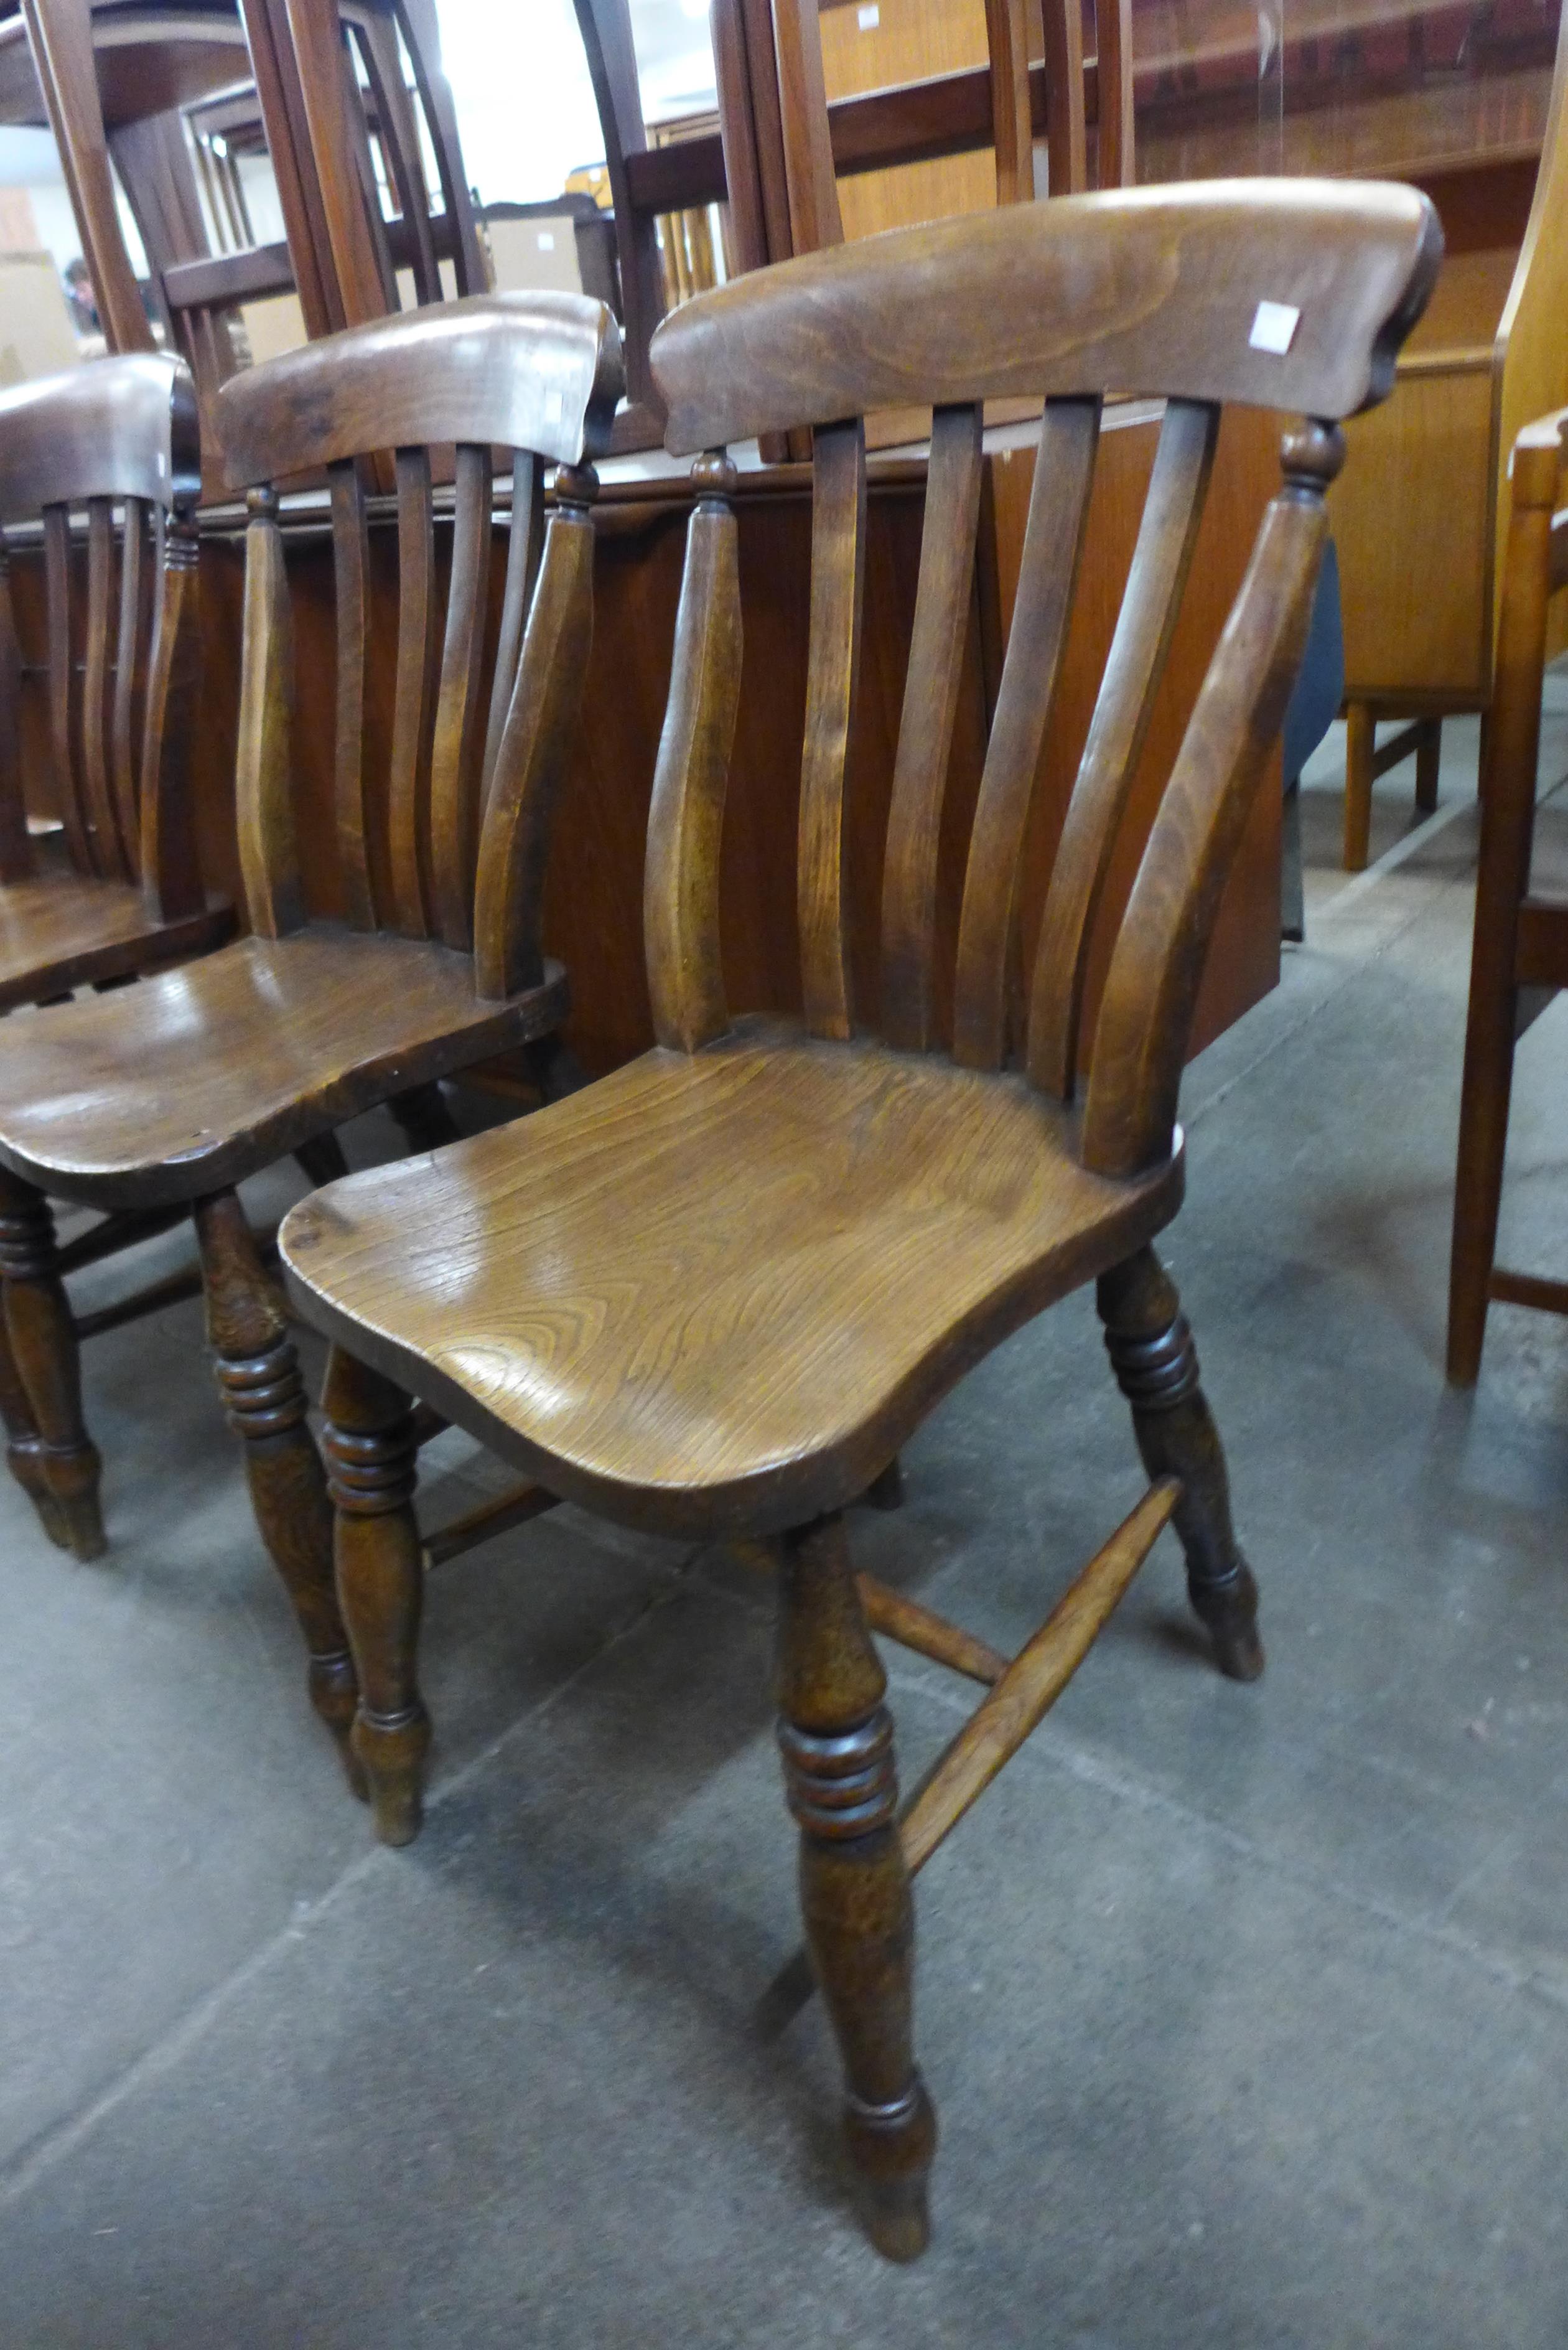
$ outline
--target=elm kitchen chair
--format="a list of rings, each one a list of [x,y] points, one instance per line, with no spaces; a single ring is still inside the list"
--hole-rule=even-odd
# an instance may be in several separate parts
[[[547,294],[472,297],[345,331],[233,378],[217,403],[229,479],[250,485],[236,802],[249,936],[129,992],[68,1005],[7,1035],[0,1061],[0,1257],[7,1327],[33,1342],[22,1369],[47,1461],[96,1469],[80,1426],[74,1341],[47,1234],[47,1194],[111,1210],[188,1210],[196,1229],[220,1392],[244,1448],[255,1514],[307,1640],[311,1700],[345,1753],[355,1707],[355,1679],[333,1593],[330,1511],[293,1340],[234,1187],[286,1153],[340,1155],[332,1128],[382,1103],[424,1144],[456,1132],[437,1088],[443,1076],[558,1031],[566,1004],[566,972],[538,949],[537,920],[546,840],[591,638],[593,453],[606,443],[622,381],[618,334],[608,309],[582,296]],[[290,756],[293,638],[276,479],[327,468],[337,582],[336,840],[345,916],[310,915],[296,850]],[[400,587],[395,669],[380,661],[374,620],[364,456],[395,451]],[[494,447],[513,452],[509,544],[493,672],[485,679]],[[449,593],[441,610],[431,446],[457,448]],[[376,754],[378,701],[392,703],[388,755]],[[545,465],[555,465],[553,510],[545,519]]]
[[[234,928],[232,908],[202,889],[186,764],[200,662],[194,512],[200,488],[201,452],[194,385],[182,360],[147,353],[104,359],[0,393],[0,1014],[56,1002],[81,986],[111,987],[217,947]],[[0,1180],[0,1267],[48,1266],[49,1281],[20,1284],[0,1335],[0,1402],[10,1467],[51,1540],[87,1560],[104,1549],[97,1455],[81,1424],[75,1336],[60,1277],[157,1229],[157,1217],[110,1214],[58,1249],[47,1200]],[[6,564],[5,532],[19,553],[36,530],[42,536],[44,654],[51,786],[28,773],[44,746],[23,725],[24,662]],[[153,1299],[150,1292],[98,1310],[78,1329],[107,1328]],[[26,1063],[39,1026],[20,1021],[4,1033],[6,1060]],[[133,991],[119,1016],[132,1034],[145,999]],[[59,830],[41,820],[51,797]]]
[[[1300,660],[1345,416],[1383,397],[1441,252],[1428,201],[1392,186],[1279,180],[1101,192],[898,231],[751,274],[679,309],[652,345],[672,452],[695,456],[697,487],[646,860],[645,930],[657,1047],[594,1087],[518,1124],[324,1189],[290,1213],[279,1237],[292,1301],[333,1343],[325,1391],[340,1596],[363,1690],[353,1737],[386,1841],[415,1833],[428,1724],[414,1673],[422,1556],[412,1509],[418,1396],[534,1478],[536,1507],[561,1497],[638,1529],[765,1544],[779,1581],[779,1726],[809,1948],[846,2064],[846,2130],[870,2237],[893,2259],[920,2251],[935,2124],[911,2049],[911,1876],[1044,1714],[1168,1518],[1185,1544],[1190,1596],[1224,1671],[1246,1679],[1262,1670],[1254,1583],[1231,1529],[1224,1466],[1186,1320],[1151,1243],[1181,1204],[1179,1077],[1211,918]],[[1091,1281],[1151,1485],[1016,1659],[989,1659],[922,1609],[900,1618],[857,1583],[843,1516],[965,1371],[1033,1315]],[[812,628],[796,865],[805,1019],[731,1017],[719,956],[720,838],[742,650],[729,443],[805,426],[815,432]],[[866,411],[935,401],[921,567],[883,879],[878,1038],[851,1003],[843,910],[845,782],[864,576]],[[1086,942],[1173,622],[1228,400],[1304,413],[1165,793],[1116,942],[1088,1054]],[[1054,872],[1025,1007],[1015,877],[1080,558],[1103,397],[1114,389],[1168,400],[1141,535]],[[1031,391],[1047,397],[1016,613],[966,860],[950,1042],[936,1034],[933,943],[942,795],[980,501],[982,399]],[[884,1682],[867,1617],[994,1685],[900,1818]]]

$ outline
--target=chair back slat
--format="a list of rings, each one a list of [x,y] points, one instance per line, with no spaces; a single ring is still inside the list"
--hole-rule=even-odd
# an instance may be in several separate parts
[[[734,484],[733,468],[719,458],[697,468],[699,499],[691,522],[677,620],[670,693],[658,753],[649,818],[644,887],[644,935],[654,1032],[659,1045],[690,1052],[722,1034],[728,1024],[719,926],[720,868],[726,785],[739,706],[742,643],[737,524],[721,494]]]
[[[169,920],[202,905],[182,739],[193,723],[201,664],[168,639],[169,680],[155,729],[146,723],[153,641],[171,595],[163,575],[171,540],[194,512],[201,487],[201,448],[194,384],[184,362],[159,353],[115,356],[0,392],[0,523],[42,522],[49,735],[66,847],[78,872],[116,881],[139,881],[154,916]],[[149,861],[141,812],[150,788],[159,799],[156,857]],[[171,600],[194,630],[195,596],[182,589]]]
[[[1096,1027],[1083,1129],[1082,1159],[1095,1172],[1130,1177],[1170,1150],[1186,1045],[1218,900],[1282,719],[1304,647],[1318,567],[1328,527],[1323,494],[1343,458],[1344,438],[1335,427],[1308,426],[1285,442],[1286,488],[1265,514],[1244,580],[1206,676],[1145,849],[1116,941]]]
[[[1052,198],[1080,193],[1087,188],[1087,153],[1084,83],[1082,8],[1077,0],[1045,0],[1043,20],[1046,91],[1046,130],[1048,158],[1048,193]]]
[[[376,110],[378,139],[396,193],[401,217],[413,239],[412,271],[417,299],[421,305],[441,300],[442,291],[431,226],[430,199],[413,107],[403,74],[396,24],[389,17],[371,10],[348,26],[362,54]]]
[[[927,1050],[933,1041],[933,968],[942,807],[974,578],[974,563],[981,485],[981,411],[965,404],[934,411],[917,598],[887,835],[881,914],[881,1027],[888,1044],[910,1050]]]
[[[580,704],[591,646],[594,532],[584,492],[592,489],[592,476],[562,467],[556,476],[556,509],[549,520],[525,636],[485,802],[474,905],[475,987],[480,998],[500,1001],[543,980],[539,924],[547,852],[556,800],[565,776],[569,739]]]
[[[1101,190],[1135,185],[1134,46],[1130,0],[1096,0],[1097,112],[1096,140],[1097,185]]]
[[[22,666],[10,588],[8,557],[4,533],[0,530],[0,884],[22,880],[33,874],[35,864],[27,826],[22,768],[19,722]]]
[[[191,819],[190,766],[194,712],[199,696],[202,650],[194,615],[200,594],[198,536],[193,514],[176,514],[164,522],[161,514],[155,541],[158,561],[140,760],[139,858],[144,899],[166,920],[201,911],[204,901],[195,830]]]
[[[954,1056],[962,1066],[992,1070],[1002,1066],[1020,1021],[1019,872],[1037,772],[1061,669],[1086,530],[1102,407],[1097,399],[1047,401],[1043,416],[1011,628],[970,840],[960,924],[954,1011]]]
[[[335,567],[337,629],[337,680],[334,789],[335,823],[346,919],[353,929],[374,930],[377,919],[371,866],[369,810],[367,802],[366,703],[369,662],[369,548],[365,495],[358,462],[352,458],[336,462],[328,468]]]
[[[574,650],[591,608],[590,506],[598,488],[588,460],[607,448],[622,380],[618,333],[607,308],[585,297],[528,293],[432,305],[325,338],[230,380],[220,397],[219,421],[230,480],[261,484],[252,492],[240,797],[242,831],[267,922],[305,919],[291,811],[285,811],[290,620],[279,546],[275,482],[325,464],[331,488],[338,653],[336,805],[349,920],[475,953],[486,986],[509,993],[538,982],[537,895],[566,724],[582,677],[559,684],[554,664],[579,671],[587,656]],[[397,666],[388,747],[369,682],[382,628],[379,535],[369,517],[368,466],[391,457],[398,538]],[[486,660],[494,543],[493,449],[511,452],[514,490],[496,657]],[[431,451],[455,451],[449,563],[443,597]],[[555,463],[559,543],[546,598],[537,585],[546,463]],[[498,871],[482,871],[481,847],[491,811],[500,806],[489,837]],[[476,933],[476,895],[483,897],[486,931]]]
[[[88,502],[88,573],[81,728],[82,774],[86,811],[96,864],[101,874],[130,877],[132,868],[120,842],[112,795],[109,767],[111,671],[109,619],[114,591],[114,531],[112,501],[98,496]]]
[[[444,943],[463,948],[472,944],[472,895],[477,843],[482,659],[492,525],[492,458],[489,447],[464,442],[456,450],[456,487],[451,576],[432,750],[431,800],[435,931]]]
[[[73,681],[78,640],[73,594],[69,513],[65,504],[50,504],[42,515],[45,556],[50,739],[60,816],[71,860],[79,873],[91,874],[99,870],[85,812]]]
[[[441,619],[435,587],[433,510],[429,452],[423,446],[398,449],[395,459],[399,546],[399,626],[393,726],[388,787],[389,843],[393,898],[392,926],[405,937],[429,936],[431,899],[428,824],[431,757],[441,657]]]
[[[145,711],[145,691],[139,654],[148,598],[148,532],[153,533],[154,567],[161,572],[163,554],[162,507],[127,497],[120,546],[120,575],[110,733],[110,771],[112,795],[119,839],[130,878],[140,878],[141,871],[140,830],[139,723]]]
[[[1033,128],[1028,65],[1028,16],[1023,0],[984,0],[990,68],[997,204],[1033,201],[1035,192]]]
[[[882,1002],[888,1043],[905,1049],[931,1040],[932,951],[953,816],[943,801],[982,485],[976,409],[982,400],[1031,390],[1044,402],[1018,588],[965,862],[954,985],[954,1056],[969,1068],[1001,1071],[1022,1041],[1028,1078],[1068,1103],[1078,1080],[1090,946],[1183,598],[1226,401],[1306,413],[1284,442],[1284,487],[1270,506],[1156,815],[1131,900],[1114,941],[1078,1146],[1085,1163],[1108,1175],[1137,1171],[1171,1151],[1176,1092],[1209,938],[1299,658],[1324,528],[1324,494],[1343,445],[1337,420],[1387,395],[1399,347],[1426,304],[1442,253],[1431,203],[1412,189],[1336,182],[1268,182],[1101,192],[904,230],[760,270],[692,299],[666,320],[650,350],[673,454],[699,452],[670,696],[649,823],[644,913],[656,1033],[662,1045],[693,1051],[721,1034],[728,1015],[719,957],[718,857],[740,662],[729,442],[810,426],[815,439],[811,611],[796,877],[806,1027],[826,1040],[854,1034],[844,918],[845,793],[866,550],[866,411],[920,402],[933,412],[926,520],[883,873]],[[1049,883],[1023,1038],[1016,1036],[1020,876],[1029,845],[1032,796],[1065,671],[1106,399],[1119,393],[1164,402],[1138,535]]]
[[[488,806],[496,759],[513,691],[526,619],[542,555],[545,509],[542,462],[524,450],[513,451],[511,509],[508,528],[508,556],[482,770],[482,806]]]
[[[1126,591],[1052,873],[1036,953],[1029,1020],[1026,1060],[1032,1081],[1061,1100],[1073,1099],[1092,932],[1120,820],[1131,790],[1178,615],[1211,470],[1220,411],[1208,403],[1172,400],[1166,411]]]
[[[814,434],[814,492],[807,687],[797,839],[797,900],[804,1001],[807,1025],[817,1036],[848,1037],[854,1018],[846,950],[844,837],[845,785],[860,650],[866,538],[866,461],[864,421],[819,425]]]
[[[250,927],[261,937],[277,939],[303,925],[305,910],[292,792],[290,723],[294,694],[293,629],[275,492],[262,488],[250,492],[242,631],[242,672],[236,759],[236,824],[240,863]]]

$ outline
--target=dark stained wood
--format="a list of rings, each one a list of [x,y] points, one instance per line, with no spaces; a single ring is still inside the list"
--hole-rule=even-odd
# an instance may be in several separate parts
[[[369,860],[365,727],[369,650],[369,554],[363,487],[357,458],[344,458],[329,466],[337,595],[337,722],[336,734],[336,790],[337,850],[344,881],[347,917],[352,927],[368,930],[377,926]]]
[[[193,1211],[207,1303],[208,1336],[214,1356],[218,1387],[231,1427],[242,1440],[250,1490],[258,1524],[295,1608],[309,1657],[307,1688],[314,1708],[337,1743],[352,1782],[356,1766],[347,1745],[356,1702],[356,1681],[331,1578],[331,1517],[321,1464],[306,1423],[307,1400],[294,1345],[236,1193],[226,1188],[195,1201]]]
[[[277,940],[300,928],[305,917],[291,782],[289,733],[294,703],[294,638],[275,493],[265,488],[249,494],[235,793],[239,868],[250,925],[261,938]]]
[[[282,939],[249,938],[175,974],[148,977],[136,990],[69,1004],[10,1036],[0,1071],[0,1156],[55,1194],[108,1207],[159,1203],[223,1188],[407,1087],[450,1073],[557,1024],[565,1001],[565,973],[552,963],[536,990],[504,1004],[478,1001],[469,956],[441,946],[312,922]],[[57,1110],[62,1094],[74,1104],[68,1121]]]
[[[1090,395],[1107,388],[1196,400],[1235,401],[1341,418],[1387,395],[1399,343],[1430,288],[1442,249],[1434,214],[1414,192],[1376,183],[1275,182],[1249,182],[1243,194],[1223,182],[1170,190],[1118,191],[936,223],[791,261],[783,278],[742,277],[672,314],[659,335],[656,370],[670,408],[668,446],[685,453],[800,422],[823,423],[875,409],[1044,393]],[[1302,295],[1288,351],[1275,354],[1251,340],[1260,301],[1281,301]],[[1309,224],[1318,238],[1319,271],[1304,282],[1298,255]],[[930,317],[929,341],[890,330],[917,312]]]
[[[727,1037],[691,1056],[655,1052],[547,1113],[456,1145],[432,1162],[369,1170],[322,1204],[304,1203],[286,1228],[286,1261],[300,1304],[317,1326],[469,1427],[549,1489],[617,1517],[670,1531],[769,1532],[857,1499],[936,1400],[999,1337],[1087,1275],[1098,1250],[1124,1257],[1170,1218],[1180,1194],[1179,1159],[1129,1185],[1108,1185],[1077,1166],[1074,1123],[1019,1079],[961,1072],[934,1056],[904,1056],[805,1038],[795,1027],[740,1020]],[[431,1360],[457,1295],[472,1304],[471,1359],[494,1364],[482,1397]],[[628,1345],[670,1366],[645,1415],[623,1415]],[[605,1283],[627,1301],[588,1344],[569,1303]],[[524,1388],[506,1378],[514,1297],[535,1301]],[[666,1171],[673,1156],[702,1174],[672,1198]],[[505,1214],[484,1222],[473,1211],[500,1184]]]
[[[1203,403],[1174,401],[1168,405],[1127,585],[1053,871],[1035,960],[1028,1032],[1028,1066],[1033,1081],[1064,1100],[1073,1099],[1075,1087],[1089,942],[1116,837],[1151,719],[1195,546],[1212,464],[1219,423],[1218,411]]]
[[[701,473],[704,491],[691,523],[688,559],[677,619],[669,702],[653,786],[645,867],[643,923],[654,1035],[661,1045],[690,1052],[722,1034],[728,1024],[719,935],[720,882],[726,782],[733,747],[742,654],[736,519],[722,499],[735,483],[733,467],[715,462]]]
[[[892,1045],[923,1051],[934,1041],[933,992],[937,895],[942,806],[957,712],[968,608],[972,591],[981,479],[981,418],[977,407],[938,410],[932,421],[929,480],[918,594],[887,840],[881,923],[882,976],[880,1014],[883,1033]]]
[[[1137,1508],[1087,1564],[1073,1585],[932,1767],[899,1825],[905,1856],[911,1876],[916,1875],[1011,1759],[1059,1697],[1179,1505],[1182,1489],[1173,1478],[1156,1481]]]
[[[388,790],[394,927],[411,939],[428,936],[433,905],[433,880],[430,868],[430,772],[441,663],[440,608],[436,598],[431,463],[427,449],[404,447],[396,452],[400,602],[394,714]]]
[[[151,350],[154,342],[119,227],[103,117],[94,64],[89,0],[21,0],[28,40],[72,203],[109,349],[115,354]]]
[[[47,1534],[85,1561],[99,1556],[106,1547],[99,1498],[101,1461],[83,1422],[78,1352],[68,1304],[57,1267],[57,1251],[50,1204],[41,1191],[19,1180],[9,1168],[0,1167],[0,1281],[3,1284],[5,1348],[25,1395],[24,1445],[28,1429],[36,1429],[37,1445],[28,1462],[41,1486],[39,1514]],[[22,1472],[18,1482],[32,1492],[29,1475]]]
[[[779,1621],[776,1685],[786,1799],[800,1831],[800,1891],[807,1946],[838,2041],[846,2090],[844,2126],[869,2238],[887,2257],[902,2262],[919,2256],[928,2241],[927,2183],[936,2141],[936,2120],[914,2061],[912,2035],[913,1917],[908,1869],[896,1822],[898,1793],[891,1720],[882,1701],[887,1681],[864,1621],[841,1518],[835,1515],[782,1537],[778,1545]]]
[[[857,685],[863,611],[866,522],[865,425],[857,419],[846,424],[817,428],[815,441],[809,671],[800,798],[797,880],[803,982],[807,1024],[815,1035],[847,1038],[853,1024],[845,919],[844,801],[850,730]]]
[[[648,870],[649,980],[664,1043],[593,1087],[421,1161],[365,1171],[301,1204],[279,1235],[290,1298],[345,1359],[340,1519],[387,1518],[374,1538],[356,1528],[356,1653],[387,1656],[388,1752],[360,1749],[389,1838],[416,1827],[421,1724],[412,1657],[420,1551],[398,1451],[412,1460],[412,1395],[513,1460],[540,1489],[629,1524],[690,1538],[772,1538],[780,1584],[780,1742],[800,1850],[805,1935],[845,2065],[846,2141],[871,2241],[896,2260],[923,2249],[934,2120],[914,2064],[910,2021],[911,1911],[884,1686],[842,1520],[955,1380],[1028,1317],[1091,1279],[1154,1492],[1090,1567],[1079,1592],[1003,1678],[937,1777],[913,1834],[929,1851],[1058,1691],[1168,1513],[1182,1534],[1191,1597],[1225,1672],[1244,1679],[1262,1670],[1254,1586],[1231,1529],[1224,1467],[1185,1320],[1150,1245],[1182,1196],[1175,1095],[1210,930],[1303,639],[1340,436],[1331,416],[1286,437],[1283,472],[1158,812],[1113,955],[1083,1116],[1033,1069],[965,1068],[930,1050],[929,982],[961,636],[968,631],[980,479],[977,415],[954,415],[948,392],[985,399],[1027,344],[1054,390],[1097,404],[1114,382],[1084,379],[1082,350],[1137,352],[1145,385],[1200,364],[1249,393],[1246,353],[1194,356],[1194,317],[1251,320],[1250,260],[1208,253],[1189,192],[1013,207],[948,236],[900,232],[699,296],[661,328],[652,363],[672,401],[670,437],[815,426],[811,612],[795,858],[803,1022],[726,1017],[714,880],[739,646],[732,565],[738,474],[713,448],[701,456]],[[864,412],[894,368],[938,411],[904,718],[918,738],[897,764],[886,897],[896,921],[879,1041],[854,1014],[845,886],[850,731],[868,578]],[[1067,984],[1079,1022],[1091,920],[1151,712],[1216,444],[1211,405],[1172,397],[1069,842]],[[1377,190],[1284,201],[1267,233],[1272,300],[1333,287],[1303,336],[1300,380],[1330,406],[1370,397],[1432,276],[1434,225],[1421,201]],[[961,348],[949,315],[975,286],[1020,296],[1005,328],[978,303]],[[1086,477],[1079,464],[1056,556],[1075,568]],[[1067,418],[1066,451],[1093,444],[1094,404]],[[1159,292],[1185,276],[1190,303],[1164,312]],[[760,355],[782,378],[754,389],[745,370]],[[1061,421],[1046,409],[1045,454],[1061,452]]]
[[[452,560],[431,754],[431,809],[433,929],[448,946],[465,947],[474,942],[472,910],[479,825],[483,660],[492,500],[492,461],[489,448],[464,442],[458,446]]]
[[[381,1840],[395,1846],[410,1841],[421,1825],[422,1763],[430,1743],[430,1723],[413,1679],[425,1565],[410,1502],[418,1476],[415,1428],[407,1396],[336,1348],[329,1358],[323,1401],[327,1422],[324,1443],[336,1519],[334,1547],[336,1586],[352,1649],[359,1693],[351,1732],[352,1753],[365,1773]]]
[[[954,1030],[954,1056],[967,1067],[1000,1068],[1007,1050],[1009,1022],[1019,991],[1019,876],[1031,803],[1067,638],[1087,520],[1100,420],[1098,400],[1058,400],[1046,407],[1033,473],[1012,619],[971,834],[958,951]]]

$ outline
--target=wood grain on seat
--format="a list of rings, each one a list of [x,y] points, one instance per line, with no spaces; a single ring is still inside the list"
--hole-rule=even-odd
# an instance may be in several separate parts
[[[774,1024],[750,1021],[695,1056],[659,1050],[545,1113],[423,1159],[367,1172],[302,1205],[286,1224],[286,1267],[312,1319],[436,1400],[480,1407],[495,1438],[553,1489],[660,1530],[784,1527],[863,1491],[938,1396],[1012,1326],[1147,1241],[1175,1212],[1182,1191],[1179,1154],[1131,1186],[1092,1176],[1075,1160],[1076,1120],[1018,1079],[963,1071],[933,1057],[825,1044]]]
[[[388,1097],[555,1028],[565,1014],[566,973],[549,965],[545,985],[505,1005],[475,999],[471,957],[434,943],[347,931],[323,922],[280,941],[246,938],[190,967],[158,974],[125,993],[60,1007],[7,1030],[0,1060],[0,1160],[43,1189],[92,1204],[154,1205],[213,1192]]]
[[[9,1009],[88,983],[122,976],[158,962],[186,957],[220,943],[234,927],[227,902],[212,898],[204,910],[161,922],[151,912],[137,887],[62,872],[38,875],[0,889],[0,1009]]]

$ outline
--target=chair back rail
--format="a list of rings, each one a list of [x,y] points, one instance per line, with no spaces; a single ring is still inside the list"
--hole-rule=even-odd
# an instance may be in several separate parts
[[[1085,1164],[1125,1177],[1168,1154],[1191,1013],[1215,910],[1298,663],[1325,525],[1322,496],[1341,459],[1338,419],[1386,395],[1398,346],[1429,292],[1442,246],[1431,205],[1410,189],[1295,181],[1106,192],[903,231],[754,274],[687,305],[664,323],[652,349],[673,452],[700,454],[670,697],[654,788],[645,896],[650,985],[659,1041],[690,1050],[722,1032],[727,1018],[718,943],[718,849],[739,686],[740,628],[727,442],[809,425],[815,437],[811,619],[796,873],[805,1024],[826,1039],[854,1034],[844,910],[845,793],[865,583],[867,410],[902,402],[934,409],[924,533],[883,868],[880,1027],[895,1048],[931,1048],[942,807],[981,500],[981,401],[1005,392],[1045,397],[1019,592],[964,868],[954,992],[954,1057],[981,1070],[1018,1058],[1037,1088],[1071,1104],[1090,1065],[1080,1142]],[[1180,606],[1227,400],[1302,411],[1308,421],[1285,437],[1282,488],[1271,504],[1163,796],[1114,948],[1091,1055],[1082,1035],[1089,940]],[[1084,546],[1104,398],[1114,392],[1163,399],[1164,414],[1137,545],[1053,870],[1030,986],[1018,970],[1018,872]]]
[[[200,492],[201,457],[194,385],[183,362],[159,354],[121,355],[0,394],[0,527],[39,525],[44,548],[49,733],[60,819],[70,862],[84,875],[139,883],[156,917],[171,920],[202,907],[185,764],[199,672],[195,602],[194,507]],[[22,675],[8,589],[0,562],[0,660],[8,715],[0,729],[0,879],[15,880],[32,871],[16,716]]]
[[[539,982],[538,906],[551,817],[585,671],[591,627],[592,457],[606,448],[622,381],[618,334],[604,306],[573,295],[475,296],[350,329],[233,379],[220,400],[219,421],[229,479],[250,492],[237,795],[242,868],[254,927],[276,937],[306,920],[290,779],[292,630],[275,482],[324,465],[328,477],[337,610],[337,712],[334,803],[343,916],[352,929],[389,931],[473,952],[479,993],[500,1000]],[[381,757],[370,706],[376,664],[366,467],[392,452],[398,549],[397,658],[389,751]],[[497,650],[488,675],[485,652],[494,509],[493,450],[511,452],[513,491]],[[431,449],[456,448],[447,595],[439,592]],[[556,465],[556,510],[544,527],[544,467]]]

